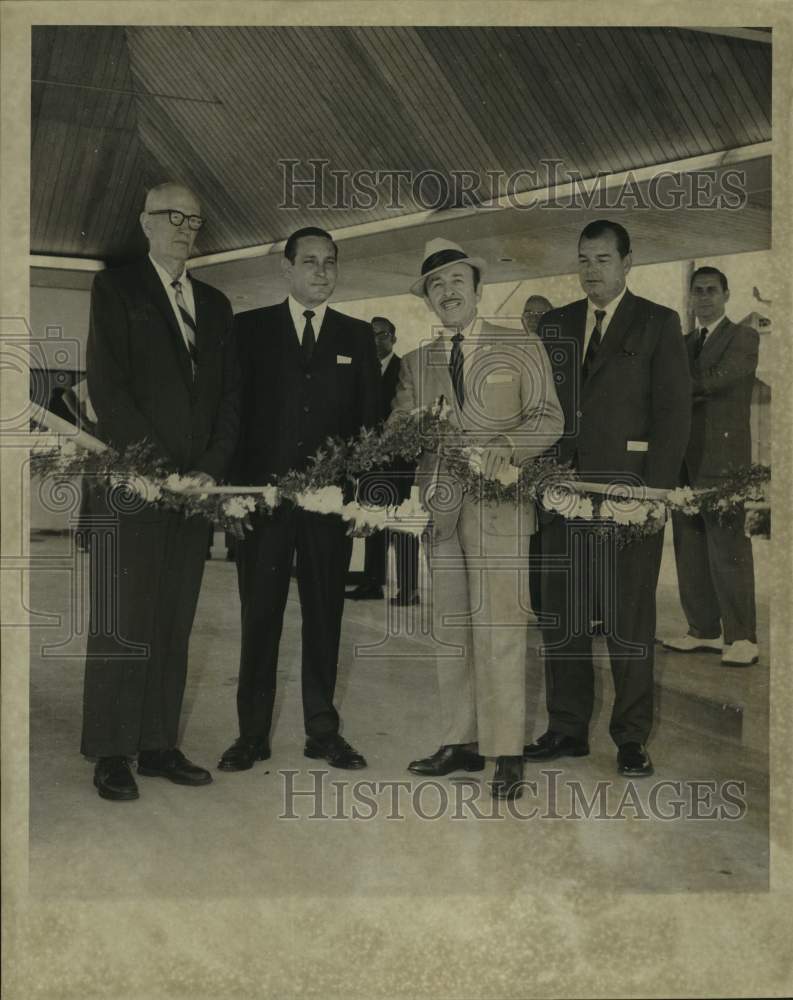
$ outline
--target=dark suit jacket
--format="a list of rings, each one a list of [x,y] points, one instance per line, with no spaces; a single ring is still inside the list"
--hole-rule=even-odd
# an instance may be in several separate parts
[[[409,498],[411,489],[415,479],[416,463],[397,458],[389,464],[385,481],[395,490],[395,499],[401,502]],[[384,372],[382,372],[380,384],[381,420],[385,421],[391,413],[392,406],[399,382],[402,360],[397,354],[393,354]]]
[[[691,434],[685,460],[687,479],[694,486],[714,485],[734,470],[751,462],[750,404],[758,360],[759,334],[749,327],[733,323],[725,317],[708,336],[699,358],[694,357],[699,338],[697,330],[690,333],[685,337],[693,386],[693,402]]]
[[[650,487],[671,488],[678,484],[680,467],[688,439],[691,404],[691,384],[684,342],[677,312],[626,291],[610,322],[586,383],[582,386],[581,365],[587,310],[587,298],[547,312],[541,319],[538,331],[548,350],[559,400],[564,411],[565,431],[558,447],[560,461],[572,461],[583,478],[601,481],[638,479]]]
[[[395,354],[392,354],[385,371],[381,373],[380,410],[380,419],[384,421],[390,414],[393,401],[398,386],[401,363],[401,358]]]
[[[125,267],[98,273],[93,282],[87,354],[88,393],[97,415],[97,436],[119,449],[148,439],[171,467],[183,472],[200,469],[221,480],[226,473],[235,449],[239,423],[239,374],[232,332],[232,311],[226,296],[212,287],[192,278],[196,309],[198,376],[193,381],[188,353],[170,302],[155,269],[147,257]]]
[[[279,304],[242,313],[234,321],[243,379],[240,445],[234,472],[237,483],[264,484],[292,469],[301,471],[329,436],[354,437],[362,428],[376,425],[380,411],[378,362],[369,324],[327,308],[310,364],[306,366],[288,306],[288,299]]]

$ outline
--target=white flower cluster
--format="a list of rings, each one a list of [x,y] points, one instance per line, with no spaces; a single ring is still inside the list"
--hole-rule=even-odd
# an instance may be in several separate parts
[[[172,473],[162,483],[163,488],[171,492],[177,493],[194,492],[201,489],[204,484],[193,477]],[[206,499],[209,494],[205,492],[198,494],[200,500]]]
[[[266,486],[261,488],[261,497],[266,505],[266,506],[273,510],[280,502],[279,492],[276,486]]]
[[[442,421],[447,420],[449,415],[451,412],[451,408],[444,396],[439,396],[430,407],[430,412],[432,416],[437,418]]]
[[[381,530],[388,526],[388,507],[364,506],[355,501],[344,505],[341,511],[342,519],[353,524],[360,529],[366,529],[370,531]]]
[[[594,510],[591,498],[557,485],[543,492],[541,500],[543,506],[546,510],[558,512],[567,518],[576,518],[586,520],[593,520]]]
[[[669,505],[687,515],[693,515],[699,512],[696,495],[690,487],[679,487],[671,491],[667,495],[667,501]]]
[[[297,494],[295,498],[297,505],[308,511],[326,514],[341,514],[344,505],[342,490],[337,486],[327,486],[316,490],[303,491]]]
[[[520,473],[520,468],[510,463],[506,468],[500,469],[496,476],[491,478],[506,487],[517,485]],[[468,459],[469,465],[474,472],[479,475],[483,475],[482,460],[482,456],[483,448],[476,446],[473,446],[461,449]]]
[[[644,524],[652,514],[654,505],[645,501],[640,501],[630,498],[606,497],[599,505],[598,515],[600,519],[612,520],[619,524],[627,525]]]
[[[223,503],[223,511],[227,516],[240,519],[254,511],[256,506],[254,498],[246,495],[247,496],[232,496]]]

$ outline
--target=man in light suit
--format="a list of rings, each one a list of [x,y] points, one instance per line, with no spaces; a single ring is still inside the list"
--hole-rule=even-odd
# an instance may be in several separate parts
[[[691,395],[687,358],[678,315],[668,308],[632,294],[625,286],[632,260],[629,234],[619,223],[599,219],[583,228],[578,245],[579,278],[586,297],[545,314],[539,332],[548,350],[565,418],[565,433],[559,447],[559,459],[570,462],[583,480],[673,489],[688,439]],[[652,774],[652,762],[645,746],[653,722],[653,673],[656,588],[662,553],[663,531],[620,547],[578,522],[558,516],[543,525],[543,576],[542,605],[545,647],[548,730],[524,752],[525,760],[542,761],[589,754],[588,733],[594,698],[592,635],[606,634],[615,691],[609,732],[617,747],[618,773],[639,776]]]
[[[221,292],[190,277],[184,267],[203,222],[197,197],[181,185],[169,183],[151,189],[139,220],[151,247],[148,256],[125,267],[98,273],[93,283],[87,354],[87,386],[97,418],[96,435],[119,450],[147,441],[168,467],[209,485],[225,476],[236,446],[239,418],[239,374],[232,336],[232,311]],[[128,760],[137,753],[137,773],[191,786],[210,783],[210,772],[191,763],[178,748],[178,726],[187,668],[188,645],[205,562],[207,521],[143,504],[118,503],[93,491],[91,508],[102,517],[89,527],[97,534],[105,521],[117,526],[112,546],[92,551],[92,602],[85,677],[82,753],[97,760],[93,781],[101,797],[112,800],[135,800],[139,794]]]
[[[682,470],[682,484],[698,488],[719,485],[728,475],[751,462],[750,404],[758,358],[759,336],[752,328],[733,323],[724,315],[730,292],[726,276],[714,267],[700,267],[692,275],[690,285],[698,326],[685,338],[694,389],[691,435]],[[712,514],[690,516],[677,512],[673,514],[674,542],[681,602],[688,622],[688,634],[663,641],[666,648],[678,651],[710,650],[722,653],[722,664],[731,667],[751,666],[758,658],[752,546],[744,531],[744,511],[722,520]]]
[[[392,543],[394,547],[398,590],[390,602],[398,606],[411,606],[419,603],[418,574],[419,539],[410,533],[386,530],[374,532],[365,539],[364,581],[345,595],[348,599],[357,600],[382,599],[386,575],[387,552]],[[387,317],[374,316],[370,322],[381,373],[380,386],[381,420],[386,420],[390,414],[398,383],[401,359],[393,350],[397,339],[395,325]],[[376,494],[386,494],[392,504],[399,504],[409,497],[416,466],[402,460],[393,460],[388,469],[368,475],[361,483],[364,495],[367,489]]]
[[[239,452],[235,462],[235,481],[241,484],[267,484],[291,470],[302,471],[329,436],[347,439],[376,424],[379,412],[379,375],[370,326],[327,306],[337,281],[337,247],[327,231],[308,226],[293,233],[285,243],[282,271],[289,295],[282,303],[238,314],[235,324],[242,374],[242,411]],[[256,761],[268,759],[281,633],[295,555],[302,624],[302,694],[306,758],[324,759],[334,767],[350,769],[366,767],[365,758],[340,736],[340,719],[334,703],[345,581],[352,541],[341,518],[308,511],[283,502],[270,514],[252,514],[253,529],[237,544],[237,566],[242,619],[242,642],[237,699],[239,736],[223,754],[218,766],[223,771],[248,770]]]
[[[462,493],[436,454],[421,455],[416,475],[433,522],[429,558],[432,581],[433,623],[441,716],[440,748],[434,753],[408,765],[413,774],[439,776],[457,770],[482,771],[485,755],[497,758],[492,790],[494,797],[511,798],[521,795],[525,709],[526,630],[528,620],[527,549],[535,514],[530,504],[480,502]],[[563,417],[554,389],[548,357],[539,339],[489,324],[476,316],[485,261],[468,256],[459,246],[441,238],[428,242],[420,276],[410,290],[423,298],[438,319],[439,335],[404,357],[392,414],[409,413],[442,397],[450,407],[449,417],[460,445],[476,448],[483,476],[494,478],[551,447],[563,430]]]

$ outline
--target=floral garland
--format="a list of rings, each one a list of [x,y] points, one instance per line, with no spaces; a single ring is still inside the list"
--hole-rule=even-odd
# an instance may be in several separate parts
[[[590,522],[595,530],[615,534],[622,545],[662,530],[671,510],[687,514],[712,513],[722,521],[740,515],[746,502],[763,509],[751,511],[746,526],[751,533],[767,534],[770,515],[765,515],[766,492],[770,479],[770,467],[756,464],[737,471],[720,485],[703,491],[684,487],[670,491],[661,499],[640,499],[627,495],[627,487],[612,485],[597,494],[577,485],[574,471],[551,458],[541,457],[517,467],[511,466],[497,479],[484,478],[479,467],[480,449],[460,446],[458,430],[448,422],[449,409],[441,397],[430,408],[396,416],[378,430],[363,430],[357,438],[348,440],[329,438],[303,472],[290,471],[273,484],[235,493],[233,486],[220,493],[202,492],[200,483],[170,471],[145,443],[129,447],[121,454],[109,448],[101,452],[79,451],[73,440],[59,438],[59,447],[32,446],[32,471],[41,475],[88,476],[107,483],[127,505],[132,498],[205,518],[226,529],[246,521],[252,512],[269,513],[285,500],[310,511],[341,516],[352,534],[365,535],[385,527],[420,535],[426,528],[430,517],[419,501],[417,489],[401,504],[360,503],[357,495],[360,479],[399,460],[414,462],[425,449],[440,454],[446,470],[476,502],[538,503],[545,510],[582,522]]]

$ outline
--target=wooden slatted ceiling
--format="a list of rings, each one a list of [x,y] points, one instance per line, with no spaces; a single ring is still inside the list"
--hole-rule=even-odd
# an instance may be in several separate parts
[[[769,140],[771,47],[742,39],[680,29],[596,28],[248,28],[164,27],[140,28],[52,27],[33,29],[33,77],[101,88],[89,90],[33,84],[32,250],[41,253],[110,257],[141,248],[137,219],[145,187],[169,177],[180,177],[197,190],[210,223],[200,235],[196,251],[204,254],[279,240],[299,225],[314,224],[334,229],[393,216],[387,182],[379,186],[380,201],[372,211],[311,207],[309,193],[297,193],[300,209],[283,210],[281,158],[300,160],[302,175],[310,158],[329,159],[329,170],[473,171],[484,178],[487,171],[535,169],[542,158],[557,158],[584,176],[646,166]],[[402,214],[423,210],[403,187]],[[427,181],[423,194],[431,201],[434,187]],[[111,90],[140,92],[138,99]]]

